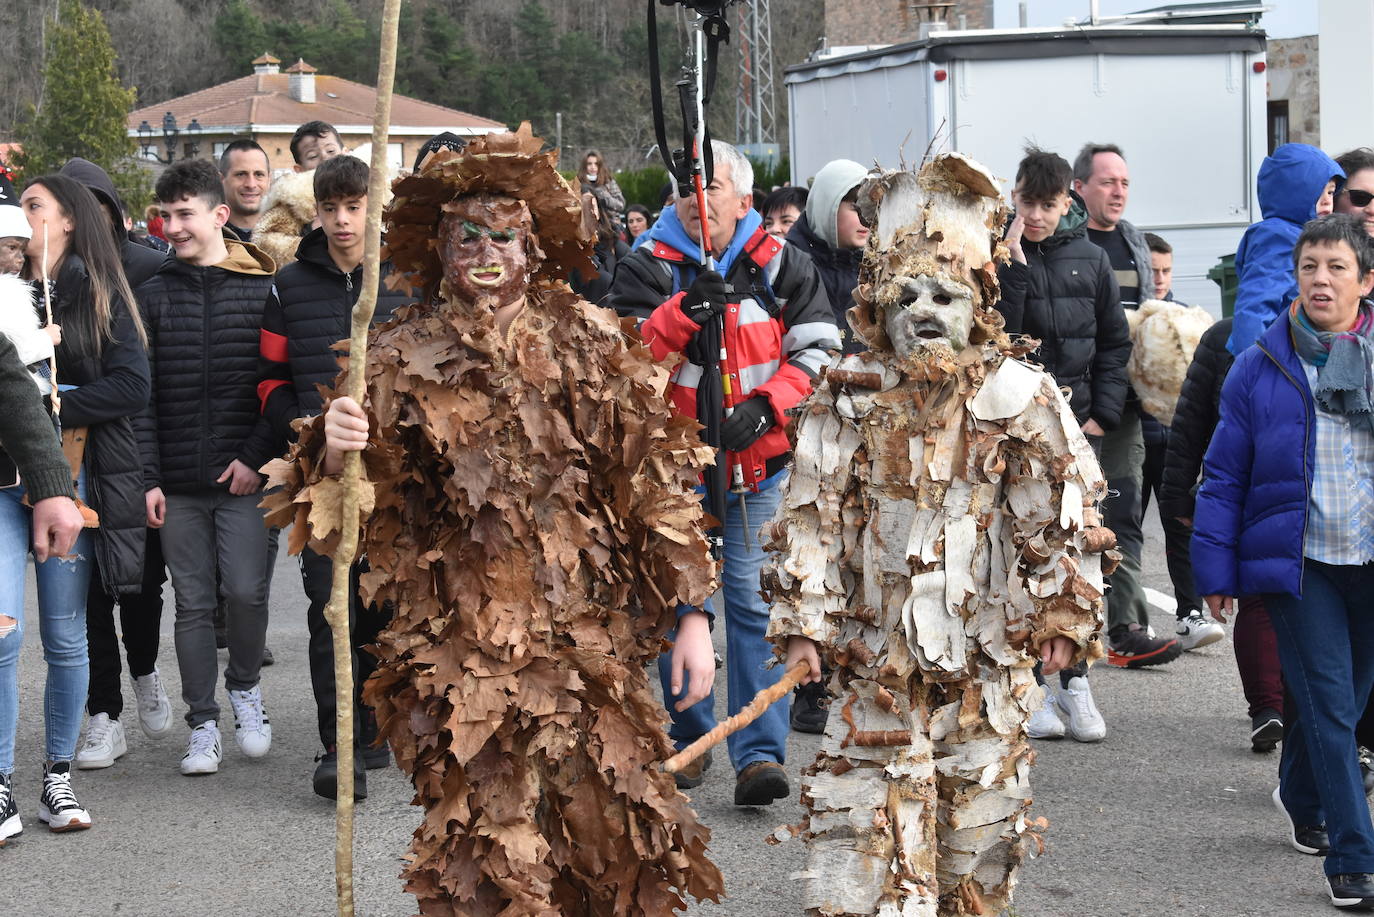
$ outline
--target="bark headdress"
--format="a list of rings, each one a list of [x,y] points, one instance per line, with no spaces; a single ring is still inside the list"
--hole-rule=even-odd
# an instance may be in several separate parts
[[[1007,212],[995,180],[984,167],[956,152],[939,156],[922,167],[919,172],[874,170],[859,188],[857,205],[864,224],[872,229],[864,256],[854,306],[848,314],[853,330],[880,359],[895,351],[886,321],[895,310],[912,308],[919,298],[930,308],[962,302],[973,311],[965,343],[1007,345],[1002,319],[992,306],[1000,296],[995,263],[1007,257],[999,241]]]

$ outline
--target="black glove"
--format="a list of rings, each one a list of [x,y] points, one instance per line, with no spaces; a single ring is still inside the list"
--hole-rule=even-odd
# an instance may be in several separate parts
[[[711,364],[713,360],[718,361],[720,349],[719,335],[706,330],[702,330],[692,335],[683,351],[688,361],[696,365],[704,367]]]
[[[770,403],[765,396],[754,396],[738,405],[721,427],[721,446],[729,451],[738,453],[744,451],[775,425],[774,414]]]
[[[731,290],[723,277],[717,271],[705,271],[698,275],[683,297],[680,307],[684,315],[699,327],[705,326],[712,318],[723,313]]]

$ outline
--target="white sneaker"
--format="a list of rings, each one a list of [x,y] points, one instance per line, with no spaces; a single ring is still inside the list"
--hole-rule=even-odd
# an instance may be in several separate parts
[[[1044,693],[1043,703],[1033,712],[1027,726],[1027,733],[1030,738],[1037,739],[1061,739],[1065,734],[1066,728],[1055,712],[1055,701],[1052,693],[1047,686],[1041,686]]]
[[[1210,645],[1222,639],[1226,632],[1218,622],[1204,618],[1201,612],[1195,610],[1179,620],[1176,630],[1177,638],[1184,651],[1190,650]]]
[[[245,756],[252,758],[262,757],[268,753],[271,745],[272,733],[270,724],[263,705],[260,684],[245,691],[228,691],[230,701],[234,711],[236,722],[235,736],[237,744]]]
[[[191,733],[186,754],[181,758],[180,769],[183,775],[202,775],[216,773],[222,760],[222,750],[220,734],[215,720],[209,720],[195,727]]]
[[[111,720],[107,714],[100,713],[88,718],[85,741],[76,756],[76,766],[80,769],[99,769],[111,767],[115,761],[127,753],[127,746],[123,727],[119,720]]]
[[[1070,678],[1068,685],[1058,693],[1058,705],[1068,719],[1067,731],[1078,742],[1094,742],[1102,740],[1106,734],[1106,725],[1094,701],[1088,680],[1083,676]]]
[[[172,727],[172,707],[160,679],[160,674],[156,666],[153,671],[147,675],[130,678],[136,700],[139,722],[143,732],[150,738],[156,738],[166,735]]]

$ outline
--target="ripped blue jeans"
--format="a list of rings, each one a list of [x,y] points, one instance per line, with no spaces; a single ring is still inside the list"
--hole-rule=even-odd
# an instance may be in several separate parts
[[[52,558],[35,566],[39,630],[47,667],[44,706],[46,758],[53,761],[71,761],[75,755],[88,688],[89,672],[85,617],[87,588],[92,574],[93,532],[83,531],[67,558]],[[13,773],[18,714],[18,660],[24,633],[25,570],[32,552],[31,509],[21,503],[25,491],[22,486],[0,490],[0,615],[12,618],[18,626],[0,640],[0,774]],[[84,498],[84,470],[77,487]]]

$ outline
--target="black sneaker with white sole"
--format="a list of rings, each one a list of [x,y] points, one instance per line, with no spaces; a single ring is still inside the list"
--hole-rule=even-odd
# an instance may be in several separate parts
[[[12,790],[12,776],[0,773],[0,847],[4,846],[9,839],[17,836],[22,833],[22,825],[19,813],[19,809]]]
[[[52,832],[58,833],[91,828],[91,816],[77,800],[71,788],[70,762],[56,762],[49,764],[45,773],[38,814],[39,820],[47,824]]]
[[[1358,911],[1374,911],[1374,875],[1366,873],[1349,873],[1329,876],[1328,881],[1331,902],[1335,907]]]
[[[1273,751],[1283,736],[1284,725],[1281,714],[1274,710],[1266,708],[1261,710],[1251,718],[1252,728],[1250,736],[1253,751],[1257,753],[1267,753]]]
[[[1288,825],[1287,838],[1292,847],[1301,853],[1313,856],[1326,857],[1329,852],[1329,837],[1325,825],[1299,825],[1295,823],[1280,798],[1280,788],[1276,787],[1271,797],[1276,807],[1284,816]]]

